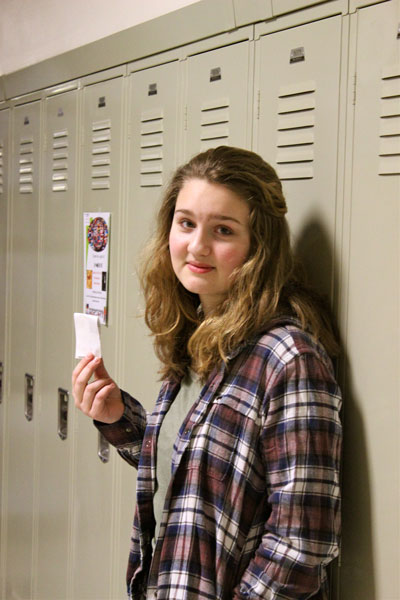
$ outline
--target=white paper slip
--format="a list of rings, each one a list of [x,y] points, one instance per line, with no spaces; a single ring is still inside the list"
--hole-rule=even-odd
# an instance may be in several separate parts
[[[101,357],[100,324],[99,319],[97,316],[80,313],[74,313],[76,343],[75,358],[82,358],[91,353],[96,357]]]

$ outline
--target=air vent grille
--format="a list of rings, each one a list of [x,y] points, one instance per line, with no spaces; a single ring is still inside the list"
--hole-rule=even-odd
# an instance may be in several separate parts
[[[52,191],[57,192],[65,192],[68,188],[68,131],[65,129],[53,132],[52,151],[53,149],[52,160]]]
[[[230,105],[229,98],[220,98],[204,103],[201,108],[201,130],[200,134],[201,138],[201,152],[209,148],[227,144],[230,133]]]
[[[92,137],[91,186],[92,190],[105,190],[110,188],[111,183],[111,120],[107,119],[102,121],[93,122],[92,127]]]
[[[276,154],[277,173],[282,180],[303,179],[312,179],[314,175],[314,149],[316,97],[316,84],[312,81],[308,81],[281,87],[279,91],[278,104],[277,156]]]
[[[379,152],[379,175],[400,175],[400,68],[397,66],[385,69],[382,77],[381,92],[380,133]]]
[[[164,115],[162,109],[145,110],[141,115],[140,132],[140,187],[158,187],[163,185],[163,157],[164,135]]]
[[[19,192],[22,194],[29,194],[33,193],[34,189],[33,181],[34,167],[33,163],[34,159],[34,151],[33,137],[21,138],[19,146]]]

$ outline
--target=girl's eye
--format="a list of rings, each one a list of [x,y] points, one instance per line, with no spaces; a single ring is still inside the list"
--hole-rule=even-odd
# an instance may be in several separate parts
[[[180,225],[185,229],[193,228],[195,226],[193,222],[187,219],[183,219],[180,221]]]
[[[217,231],[220,234],[225,236],[230,235],[232,235],[233,232],[232,231],[230,228],[223,226],[218,226]]]

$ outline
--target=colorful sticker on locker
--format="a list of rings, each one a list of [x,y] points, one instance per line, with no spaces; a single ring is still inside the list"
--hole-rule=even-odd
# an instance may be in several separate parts
[[[91,222],[89,226],[87,235],[89,244],[95,252],[100,252],[106,248],[108,240],[108,227],[106,221],[101,217],[95,217]]]
[[[101,324],[107,324],[108,306],[108,253],[110,234],[110,213],[84,213],[84,313],[99,316]]]

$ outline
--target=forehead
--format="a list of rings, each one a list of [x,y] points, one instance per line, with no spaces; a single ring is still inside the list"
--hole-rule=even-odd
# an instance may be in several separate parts
[[[220,184],[211,183],[206,180],[200,179],[189,179],[182,187],[177,197],[175,207],[175,211],[185,210],[200,215],[218,215],[233,216],[241,219],[247,220],[249,212],[248,204],[237,194],[229,188]]]

